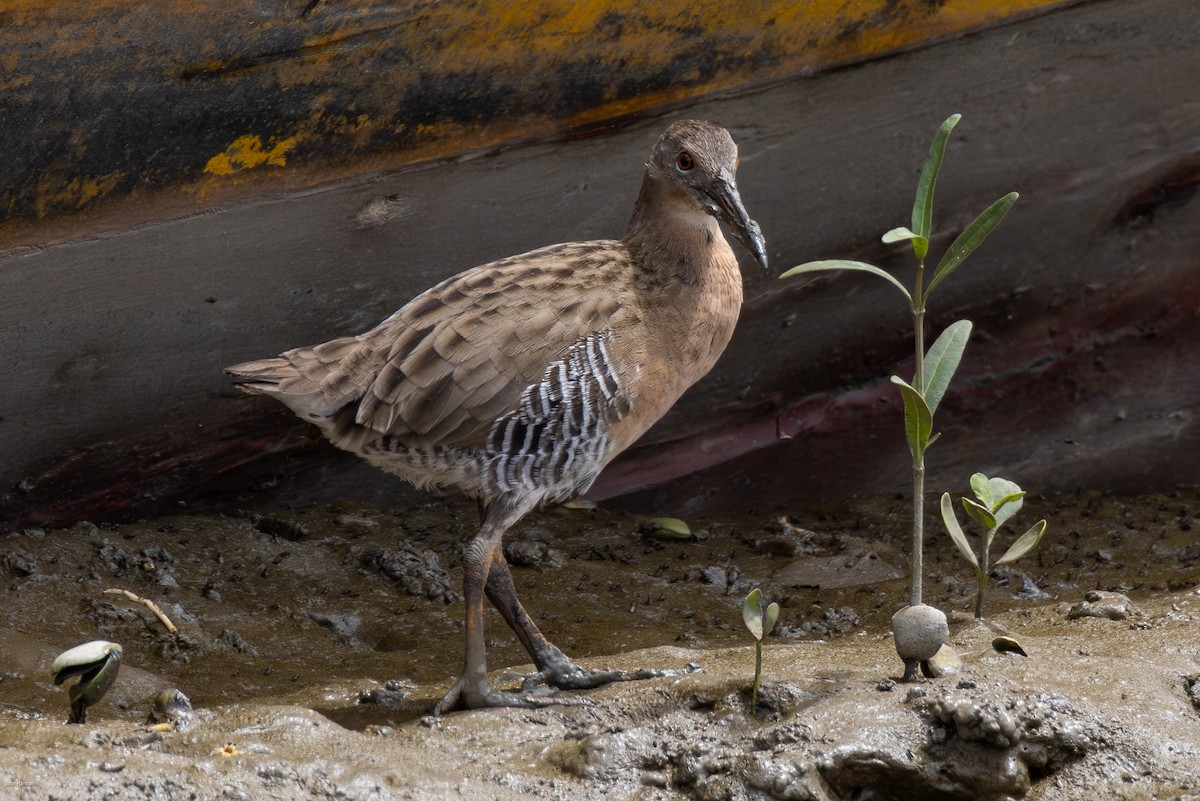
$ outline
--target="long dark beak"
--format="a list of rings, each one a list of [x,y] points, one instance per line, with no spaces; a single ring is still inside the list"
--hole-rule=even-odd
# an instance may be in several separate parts
[[[713,187],[705,192],[714,204],[708,208],[709,213],[723,220],[729,225],[734,236],[766,271],[768,267],[768,260],[765,242],[758,224],[750,218],[744,207],[732,176],[715,180]]]

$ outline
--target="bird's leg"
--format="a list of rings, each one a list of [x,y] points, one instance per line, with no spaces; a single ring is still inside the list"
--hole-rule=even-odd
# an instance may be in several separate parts
[[[464,551],[464,585],[466,642],[463,674],[434,708],[433,712],[436,716],[455,709],[507,706],[520,707],[536,707],[546,703],[545,699],[526,693],[491,692],[487,685],[486,648],[483,625],[483,600],[490,575],[497,564],[503,565],[502,572],[508,573],[501,549],[502,537],[507,528],[521,516],[525,510],[505,507],[496,504],[491,507],[478,533]]]
[[[645,669],[634,671],[589,671],[578,666],[543,635],[518,600],[508,565],[501,551],[493,562],[486,586],[486,595],[503,616],[535,663],[539,671],[525,681],[524,691],[540,683],[560,689],[590,689],[613,682],[655,678],[667,675],[664,671]]]

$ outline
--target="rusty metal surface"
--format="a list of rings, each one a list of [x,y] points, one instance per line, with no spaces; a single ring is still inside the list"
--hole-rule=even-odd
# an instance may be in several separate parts
[[[16,0],[0,8],[0,248],[45,243],[190,212],[236,198],[303,187],[336,178],[551,135],[710,93],[852,62],[1066,4],[1061,0],[823,0],[809,3],[647,2],[409,2],[281,0],[247,3],[208,1],[149,3]]]

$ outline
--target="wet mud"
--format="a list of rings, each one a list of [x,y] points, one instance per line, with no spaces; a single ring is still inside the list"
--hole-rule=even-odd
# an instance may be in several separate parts
[[[984,623],[973,620],[974,576],[941,530],[928,532],[925,599],[947,611],[961,668],[936,679],[903,685],[887,626],[906,596],[909,504],[902,498],[871,498],[834,508],[687,521],[690,534],[604,510],[559,508],[532,515],[511,534],[505,550],[524,603],[554,642],[589,666],[675,668],[696,665],[700,671],[559,696],[569,703],[530,710],[509,709],[426,716],[461,668],[461,550],[477,524],[473,506],[435,501],[395,509],[359,504],[249,510],[236,516],[186,514],[121,525],[13,532],[0,537],[3,618],[0,639],[0,798],[447,798],[826,799],[1200,798],[1200,491],[1131,498],[1085,493],[1028,499],[1014,526],[1048,517],[1050,530],[1036,552],[993,574]],[[66,648],[95,638],[118,642],[125,653],[118,682],[81,725],[67,725],[67,687],[53,685],[49,665]],[[755,652],[741,619],[741,601],[756,586],[783,610],[764,650],[764,689],[756,716],[748,708]],[[489,664],[496,686],[518,686],[529,660],[498,614],[488,611]],[[147,720],[155,696],[167,688],[188,696],[194,713]],[[178,630],[172,634],[148,608],[109,588],[153,600]],[[999,635],[1015,639],[1028,656],[991,645]]]

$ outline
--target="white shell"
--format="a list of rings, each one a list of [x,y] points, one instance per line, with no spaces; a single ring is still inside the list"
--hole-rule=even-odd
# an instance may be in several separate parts
[[[54,660],[51,671],[54,675],[65,668],[100,662],[107,658],[109,654],[113,652],[122,653],[122,647],[116,643],[100,640],[96,640],[73,647],[62,653]]]

